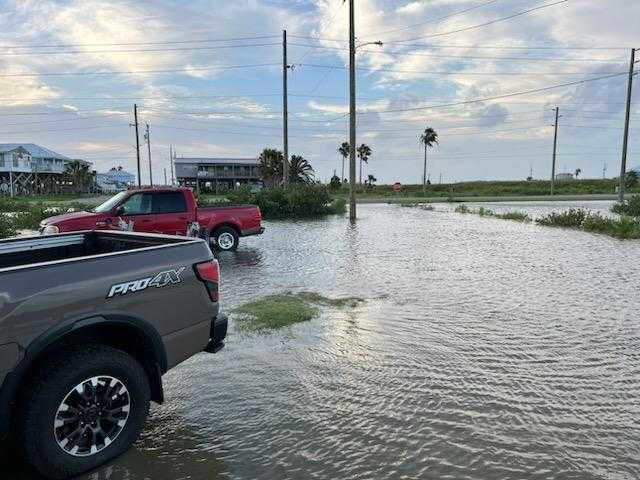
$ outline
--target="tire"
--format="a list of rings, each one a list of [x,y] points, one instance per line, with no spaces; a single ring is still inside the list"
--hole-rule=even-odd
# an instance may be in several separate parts
[[[219,251],[234,251],[237,249],[239,242],[239,237],[238,232],[233,227],[224,226],[215,230],[212,236],[214,248]]]
[[[90,470],[125,452],[139,436],[149,411],[150,401],[150,389],[148,377],[136,359],[124,352],[107,346],[91,345],[64,351],[54,356],[36,373],[35,377],[22,396],[22,408],[18,417],[20,448],[25,461],[46,477],[54,479],[65,479]]]

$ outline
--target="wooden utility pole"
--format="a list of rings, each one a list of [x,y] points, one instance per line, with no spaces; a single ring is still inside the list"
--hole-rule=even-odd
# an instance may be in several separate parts
[[[557,142],[558,125],[559,113],[559,107],[555,108],[554,140],[553,151],[552,164],[551,183],[551,187],[550,194],[554,196],[555,176],[556,164]]]
[[[134,121],[136,141],[136,152],[137,164],[138,182],[138,186],[141,186],[141,176],[140,153],[139,134],[138,125],[137,104],[134,104]]]
[[[147,122],[146,127],[146,132],[145,137],[147,142],[148,150],[149,173],[150,181],[150,186],[154,187],[153,186],[152,165],[151,155],[150,138],[150,134],[149,125]]]
[[[287,79],[288,75],[287,50],[287,34],[286,30],[283,30],[283,184],[285,188],[287,187],[289,178],[289,164],[288,141],[288,90]]]
[[[171,175],[172,185],[175,185],[177,178],[176,180],[175,171],[175,163],[176,153],[174,149],[172,152],[170,151],[171,156],[170,159],[171,171]],[[170,148],[171,150],[171,145]]]
[[[631,103],[633,82],[635,58],[635,53],[636,49],[631,49],[631,56],[629,73],[627,97],[625,121],[622,155],[620,175],[619,186],[619,200],[620,202],[624,201],[626,176],[626,167],[628,143]]]
[[[350,156],[349,171],[349,217],[351,222],[355,222],[356,218],[356,201],[355,197],[356,179],[356,87],[355,64],[355,55],[356,51],[355,40],[354,0],[349,0],[349,56],[350,60],[349,69],[350,99],[350,139],[349,152]]]
[[[167,174],[166,167],[163,168],[164,174],[164,185],[167,185]]]

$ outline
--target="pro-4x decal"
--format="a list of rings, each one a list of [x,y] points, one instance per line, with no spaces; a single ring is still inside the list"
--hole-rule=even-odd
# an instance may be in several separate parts
[[[161,288],[168,285],[180,283],[182,280],[180,274],[186,269],[185,265],[176,269],[164,271],[152,276],[113,285],[110,288],[107,298],[111,298],[117,295],[124,295],[130,293],[139,292],[151,287]]]

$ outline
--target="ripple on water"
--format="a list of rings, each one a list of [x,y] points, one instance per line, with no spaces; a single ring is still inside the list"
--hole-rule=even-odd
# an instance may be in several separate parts
[[[323,309],[319,318],[286,331],[260,336],[232,334],[220,355],[195,357],[166,375],[167,404],[156,409],[137,447],[112,465],[113,479],[317,479],[368,478],[411,479],[634,479],[640,477],[640,353],[640,330],[637,322],[640,241],[623,242],[597,235],[456,214],[441,206],[434,212],[383,205],[360,206],[360,220],[355,228],[342,218],[308,222],[267,222],[264,236],[246,239],[238,253],[220,255],[223,276],[222,297],[226,307],[290,288],[317,291],[329,296],[356,295],[369,300],[352,311]],[[518,209],[544,210],[548,206],[518,204]]]

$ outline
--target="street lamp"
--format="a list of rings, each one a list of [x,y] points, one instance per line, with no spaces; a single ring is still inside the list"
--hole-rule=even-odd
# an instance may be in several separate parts
[[[383,46],[383,41],[377,41],[361,43],[356,46],[355,41],[355,30],[353,8],[353,0],[350,3],[350,96],[350,131],[349,150],[350,154],[349,175],[350,179],[349,186],[349,217],[352,224],[356,219],[355,181],[356,173],[356,93],[356,78],[355,74],[356,64],[356,50],[367,45],[374,45]]]

